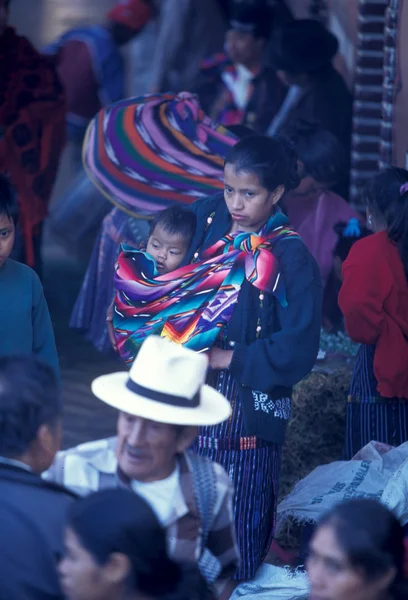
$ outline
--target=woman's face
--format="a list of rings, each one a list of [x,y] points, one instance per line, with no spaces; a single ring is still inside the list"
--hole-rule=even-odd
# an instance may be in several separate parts
[[[59,572],[61,584],[64,593],[67,600],[107,600],[114,597],[119,598],[118,590],[120,590],[121,584],[118,580],[118,576],[113,576],[112,567],[109,561],[106,566],[100,566],[93,557],[82,545],[79,539],[71,528],[67,528],[65,535],[65,554],[59,566]]]
[[[346,555],[337,542],[335,532],[332,526],[328,525],[319,528],[312,539],[310,546],[309,556],[306,565],[310,583],[310,591],[309,600],[378,600],[385,597],[390,580],[389,576],[371,581],[367,581],[362,571],[351,566]]]
[[[224,196],[227,207],[232,218],[233,224],[232,231],[257,232],[262,228],[274,211],[274,206],[278,203],[284,192],[284,187],[280,186],[271,192],[262,186],[258,176],[253,173],[246,171],[236,171],[234,165],[226,164],[224,171]]]

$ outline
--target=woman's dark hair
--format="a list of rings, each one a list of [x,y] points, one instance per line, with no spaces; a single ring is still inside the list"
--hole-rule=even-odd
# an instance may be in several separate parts
[[[300,182],[297,167],[297,154],[292,144],[284,138],[255,135],[244,138],[231,148],[225,160],[225,165],[232,165],[237,172],[245,172],[255,174],[259,179],[263,187],[270,191],[274,191],[279,186],[284,186],[286,192],[297,187]]]
[[[391,595],[394,600],[402,600],[408,598],[408,586],[404,578],[404,536],[403,527],[393,513],[379,502],[371,499],[353,499],[338,505],[324,516],[319,523],[318,528],[328,526],[334,529],[336,540],[340,547],[346,555],[351,566],[362,571],[367,581],[373,581],[382,577],[391,569],[395,568],[396,576],[390,590]]]
[[[376,175],[366,183],[364,193],[365,201],[374,218],[378,218],[384,221],[389,239],[396,243],[408,278],[408,185],[406,191],[401,192],[401,187],[408,182],[408,171],[402,168],[390,167]]]
[[[196,215],[189,209],[174,205],[158,213],[152,221],[150,228],[150,235],[152,234],[156,226],[160,225],[163,229],[165,231],[171,235],[179,235],[185,237],[187,248],[190,244],[196,231]]]
[[[23,356],[19,357],[6,357],[0,358],[0,456],[14,458],[21,456],[36,438],[40,427],[45,424],[53,424],[62,413],[62,407],[58,383],[52,368],[35,357],[31,356]]]
[[[18,217],[18,207],[16,195],[13,187],[8,177],[0,172],[0,215],[4,215],[8,218],[13,221],[16,226]]]
[[[288,137],[295,147],[299,160],[303,163],[305,171],[303,176],[309,175],[319,182],[329,184],[332,186],[345,178],[347,174],[346,157],[345,151],[340,142],[332,133],[324,129],[317,121],[297,120],[293,126],[292,130],[289,132]]]
[[[156,599],[173,600],[205,600],[208,587],[194,564],[181,565],[168,558],[165,532],[150,506],[139,496],[133,492],[122,489],[111,489],[95,493],[74,503],[71,508],[68,518],[68,525],[79,539],[82,545],[93,557],[96,562],[102,566],[107,563],[112,553],[120,553],[128,558],[131,570],[126,583],[131,591],[136,591]]]

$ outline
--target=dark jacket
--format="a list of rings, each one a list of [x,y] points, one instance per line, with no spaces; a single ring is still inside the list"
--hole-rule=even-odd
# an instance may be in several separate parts
[[[314,76],[311,85],[298,104],[289,114],[283,129],[290,128],[291,124],[298,119],[311,120],[318,120],[324,128],[328,130],[336,136],[342,144],[346,152],[350,153],[352,122],[352,96],[340,74],[331,65]]]
[[[290,133],[292,125],[298,120],[319,121],[322,127],[335,135],[342,145],[346,156],[347,176],[332,189],[344,198],[348,198],[349,176],[349,166],[351,159],[352,108],[353,102],[352,96],[341,75],[331,65],[315,75],[311,85],[298,104],[289,114],[280,133],[285,134]]]
[[[75,498],[72,493],[59,486],[44,481],[35,474],[18,467],[0,464],[0,600],[62,600],[63,596],[59,586],[56,568],[58,558],[63,554],[63,532],[68,508]]]
[[[251,85],[250,94],[246,107],[242,110],[238,108],[222,77],[224,72],[234,73],[235,67],[224,54],[220,54],[203,63],[200,74],[192,91],[198,95],[201,107],[212,119],[227,127],[233,125],[241,124],[250,127],[260,134],[265,133],[273,118],[279,109],[285,96],[287,89],[278,78],[275,70],[265,65],[254,78]]]
[[[228,336],[227,341],[234,352],[230,369],[238,383],[243,400],[244,414],[247,435],[256,435],[271,442],[282,443],[284,434],[280,427],[278,431],[272,422],[264,419],[265,413],[253,411],[253,400],[247,396],[249,391],[254,390],[267,393],[270,399],[275,400],[291,397],[292,387],[310,372],[314,365],[319,348],[322,305],[322,285],[318,265],[301,240],[292,238],[277,242],[275,252],[285,284],[288,306],[284,309],[272,294],[264,294],[263,309],[260,305],[260,291],[245,280],[241,288],[236,306],[228,326]],[[192,261],[195,252],[209,247],[229,231],[232,223],[222,193],[195,202],[192,207],[197,216],[197,230],[185,261]],[[206,221],[211,214],[212,218],[211,226]],[[258,319],[262,330],[257,333]]]

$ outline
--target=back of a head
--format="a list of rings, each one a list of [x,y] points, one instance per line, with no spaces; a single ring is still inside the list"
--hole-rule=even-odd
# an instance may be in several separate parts
[[[68,525],[76,535],[85,549],[91,554],[99,565],[104,566],[114,552],[125,555],[129,562],[131,571],[127,582],[130,592],[137,592],[144,596],[166,600],[185,600],[192,599],[201,600],[205,596],[206,588],[195,566],[181,566],[169,558],[167,552],[166,534],[153,511],[146,501],[133,492],[123,489],[113,489],[95,493],[73,504],[68,519]]]
[[[261,185],[269,191],[273,191],[280,186],[284,186],[286,192],[296,188],[300,182],[297,166],[298,157],[292,144],[283,138],[254,135],[243,139],[230,149],[225,160],[225,165],[232,165],[237,172],[241,172],[253,173],[259,178]]]
[[[408,588],[404,579],[404,535],[403,528],[392,512],[376,500],[366,499],[354,499],[337,505],[323,517],[318,526],[319,528],[326,526],[333,527],[337,543],[345,554],[352,568],[362,571],[367,581],[373,581],[380,578],[394,567],[396,576],[390,591],[392,599],[399,600],[407,598]]]
[[[337,38],[318,21],[313,19],[295,19],[284,24],[277,32],[275,38],[275,55],[276,65],[279,70],[293,74],[309,74],[316,73],[327,68],[331,63],[338,50],[339,44]]]
[[[340,142],[330,131],[323,129],[321,125],[317,122],[306,120],[298,120],[293,126],[288,136],[289,140],[293,143],[300,161],[304,164],[304,176],[309,175],[318,182],[328,184],[331,186],[342,180],[346,175],[346,156],[345,151]]]
[[[40,427],[45,424],[52,425],[61,414],[62,410],[58,383],[52,368],[35,357],[29,356],[9,357],[0,358],[0,456],[15,458],[22,456],[36,438]]]
[[[151,223],[150,232],[152,233],[155,227],[159,225],[168,233],[172,235],[180,235],[185,239],[188,246],[191,242],[196,230],[196,216],[190,209],[178,206],[179,205],[173,205],[157,214]]]
[[[18,216],[18,211],[17,198],[15,192],[9,179],[6,175],[0,173],[0,217],[5,216],[14,222],[15,226],[17,224]]]
[[[367,206],[374,218],[384,222],[389,238],[396,243],[408,278],[408,171],[404,169],[395,167],[390,167],[379,173],[369,180],[366,185],[364,192],[364,199]]]

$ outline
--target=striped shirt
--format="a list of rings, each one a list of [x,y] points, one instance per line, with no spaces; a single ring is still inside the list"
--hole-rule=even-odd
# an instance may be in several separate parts
[[[198,563],[203,574],[210,583],[214,583],[219,595],[226,582],[234,575],[239,563],[239,553],[236,541],[235,526],[232,503],[233,493],[232,485],[222,467],[216,463],[212,463],[215,483],[214,498],[206,543],[206,564],[210,555],[211,570],[217,574],[215,583],[208,575],[201,567],[200,560],[203,555],[203,522],[197,505],[193,471],[196,460],[204,461],[208,459],[195,457],[193,462],[190,452],[186,452],[179,456],[180,477],[176,492],[169,500],[172,504],[172,510],[166,527],[169,552],[172,557],[179,561],[194,561]],[[131,482],[125,482],[118,476],[117,461],[115,453],[116,437],[83,444],[58,454],[51,468],[43,475],[45,479],[59,483],[82,495],[103,489],[124,486],[131,489]]]

